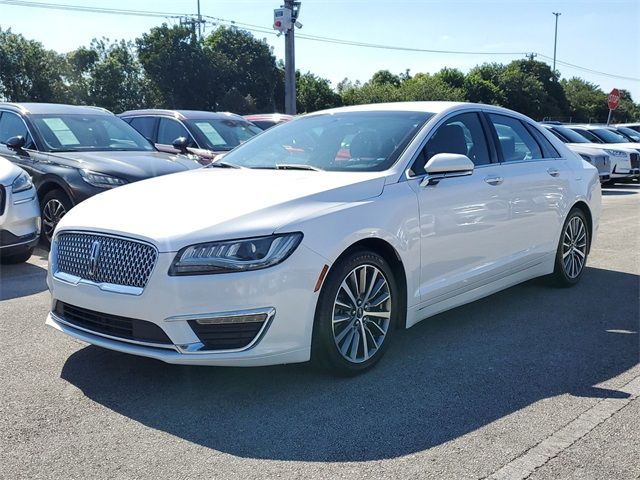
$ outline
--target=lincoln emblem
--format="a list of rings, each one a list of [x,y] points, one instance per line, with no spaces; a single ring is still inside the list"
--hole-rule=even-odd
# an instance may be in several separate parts
[[[100,246],[101,246],[100,242],[96,240],[92,243],[91,248],[89,259],[89,267],[88,272],[91,276],[95,275],[97,269],[100,250]]]

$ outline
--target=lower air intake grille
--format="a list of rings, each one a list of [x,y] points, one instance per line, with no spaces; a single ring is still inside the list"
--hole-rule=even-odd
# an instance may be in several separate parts
[[[123,339],[149,343],[164,344],[172,344],[165,332],[157,325],[151,322],[123,317],[97,312],[79,307],[74,306],[58,301],[55,308],[55,314],[67,323],[93,332]]]
[[[196,321],[188,321],[189,324],[204,345],[203,350],[227,350],[244,348],[250,344],[259,333],[265,322],[232,323],[230,324],[201,324]]]
[[[0,185],[0,215],[4,214],[6,198],[6,192],[4,186]]]
[[[640,168],[640,153],[632,153],[630,154],[631,168]]]

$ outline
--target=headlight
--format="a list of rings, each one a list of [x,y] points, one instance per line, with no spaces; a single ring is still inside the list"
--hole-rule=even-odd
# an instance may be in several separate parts
[[[579,154],[584,160],[590,163],[593,163],[593,161],[591,157],[585,154]]]
[[[94,172],[87,170],[79,170],[81,177],[88,183],[96,187],[103,188],[112,188],[126,184],[126,181],[119,178],[99,173]]]
[[[169,271],[169,276],[223,273],[245,271],[267,268],[282,262],[296,249],[303,237],[301,232],[287,234],[199,244],[187,247],[179,251]]]
[[[17,193],[25,191],[31,189],[33,185],[31,177],[26,172],[22,172],[12,183],[12,189],[13,193]]]
[[[622,158],[626,158],[627,156],[627,154],[623,151],[613,150],[605,149],[605,152],[610,155],[615,157]]]

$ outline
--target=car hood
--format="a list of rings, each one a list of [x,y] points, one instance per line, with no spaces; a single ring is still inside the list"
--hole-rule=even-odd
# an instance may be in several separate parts
[[[567,143],[566,145],[572,149],[575,147],[578,147],[588,149],[597,149],[602,151],[609,150],[623,151],[627,153],[638,153],[638,149],[633,147],[629,147],[630,144],[613,144],[591,143]]]
[[[600,148],[598,148],[594,145],[584,146],[584,144],[576,143],[566,144],[572,151],[579,154],[596,155],[602,155],[607,156],[606,152]]]
[[[76,167],[115,176],[130,181],[134,181],[167,174],[181,172],[192,169],[201,168],[200,164],[195,160],[182,155],[170,155],[165,153],[150,151],[116,151],[112,152],[71,152],[49,153],[50,160]]]
[[[385,172],[358,173],[208,168],[149,180],[117,188],[95,196],[74,207],[60,222],[58,230],[88,230],[134,237],[153,242],[162,251],[176,251],[185,246],[201,242],[271,234],[318,212],[350,202],[358,202],[378,196],[382,193],[385,182]]]

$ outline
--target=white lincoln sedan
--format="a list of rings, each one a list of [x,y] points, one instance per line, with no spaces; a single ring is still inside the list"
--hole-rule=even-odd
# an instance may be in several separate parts
[[[598,225],[601,201],[598,171],[529,118],[499,107],[461,103],[419,102],[348,107],[314,113],[265,131],[206,168],[138,182],[96,196],[75,207],[60,221],[52,244],[48,282],[53,299],[47,324],[75,338],[106,348],[178,364],[233,366],[255,366],[316,360],[338,373],[355,374],[375,365],[392,341],[395,329],[407,328],[432,315],[539,276],[547,276],[559,286],[573,286],[580,280]]]

